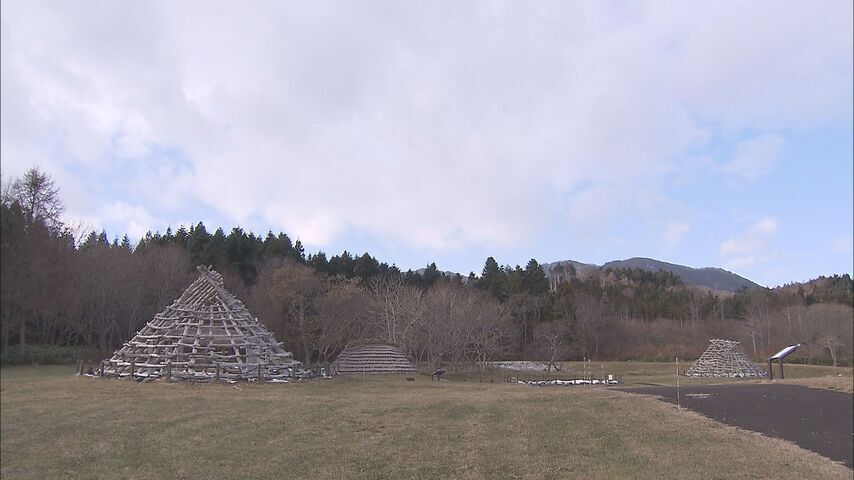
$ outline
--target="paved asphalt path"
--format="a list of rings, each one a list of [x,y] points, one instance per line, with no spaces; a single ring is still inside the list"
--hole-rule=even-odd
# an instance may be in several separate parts
[[[702,386],[680,386],[680,405],[719,421],[770,436],[786,439],[804,448],[844,463],[850,468],[854,468],[854,400],[851,394],[792,385],[770,384],[726,384]],[[671,403],[676,403],[676,389],[672,387],[641,387],[622,390],[634,393],[655,395]]]

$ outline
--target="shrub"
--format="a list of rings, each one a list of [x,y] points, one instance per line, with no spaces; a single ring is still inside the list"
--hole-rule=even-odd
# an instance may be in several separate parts
[[[24,355],[20,355],[19,350],[17,346],[11,346],[0,351],[0,365],[8,366],[15,365],[29,365],[33,364],[46,365],[58,365],[73,364],[79,359],[96,359],[97,355],[94,349],[82,347],[72,346],[32,345],[28,345],[25,350]]]

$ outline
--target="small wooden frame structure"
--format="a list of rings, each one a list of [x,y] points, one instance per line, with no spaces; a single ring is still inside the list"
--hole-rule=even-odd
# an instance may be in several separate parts
[[[387,343],[368,343],[349,346],[342,351],[330,367],[337,373],[367,373],[371,374],[408,373],[416,373],[416,368],[412,360],[403,353],[397,346]]]
[[[282,379],[293,377],[300,364],[259,320],[253,316],[241,302],[223,287],[223,281],[220,274],[204,266],[198,266],[199,278],[190,285],[177,300],[157,315],[108,359],[102,362],[99,373],[106,377],[125,377],[147,379],[158,378],[201,381]]]
[[[766,373],[755,366],[738,346],[740,342],[720,339],[710,339],[710,344],[707,349],[685,374],[686,376],[699,377],[764,377]]]
[[[780,380],[784,379],[783,361],[785,357],[786,357],[798,349],[802,344],[798,343],[800,344],[792,345],[786,347],[768,359],[768,369],[769,377],[772,381],[774,379],[773,372],[773,361],[777,360],[779,364],[780,376]]]

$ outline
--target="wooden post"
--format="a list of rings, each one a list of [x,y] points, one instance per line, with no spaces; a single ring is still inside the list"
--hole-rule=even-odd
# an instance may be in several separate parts
[[[100,378],[103,378],[104,374],[104,361],[102,360],[100,364],[99,374]]]
[[[166,381],[170,383],[171,379],[172,369],[171,360],[167,360],[166,367]]]
[[[291,379],[295,379],[296,377],[296,368],[292,365],[291,364],[290,371],[291,375]]]
[[[259,383],[263,382],[262,369],[262,367],[260,363],[258,363],[257,366],[257,380]]]
[[[134,378],[135,364],[135,359],[130,361],[130,377],[133,381]]]
[[[215,380],[218,384],[220,381],[220,366],[219,362],[216,362],[215,371]]]
[[[784,379],[783,360],[782,358],[779,359],[780,373],[780,379],[782,380]]]
[[[768,361],[768,367],[769,379],[772,380],[774,379],[773,370],[773,359],[769,358]]]

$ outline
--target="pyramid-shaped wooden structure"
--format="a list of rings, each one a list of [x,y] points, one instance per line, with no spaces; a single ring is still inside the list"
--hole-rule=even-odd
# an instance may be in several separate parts
[[[416,373],[416,368],[412,360],[403,353],[397,346],[386,343],[366,343],[348,346],[336,359],[331,366],[333,371],[337,373],[372,373],[380,374],[403,373]]]
[[[198,266],[200,276],[169,306],[158,314],[131,339],[102,364],[104,375],[113,377],[154,378],[165,377],[189,380],[209,380],[217,378],[236,380],[285,378],[293,375],[300,364],[257,318],[253,317],[242,302],[225,289],[220,274],[203,266]]]
[[[686,373],[686,376],[701,377],[764,377],[766,373],[755,366],[738,346],[740,342],[720,339],[711,339],[709,347],[698,359]]]

